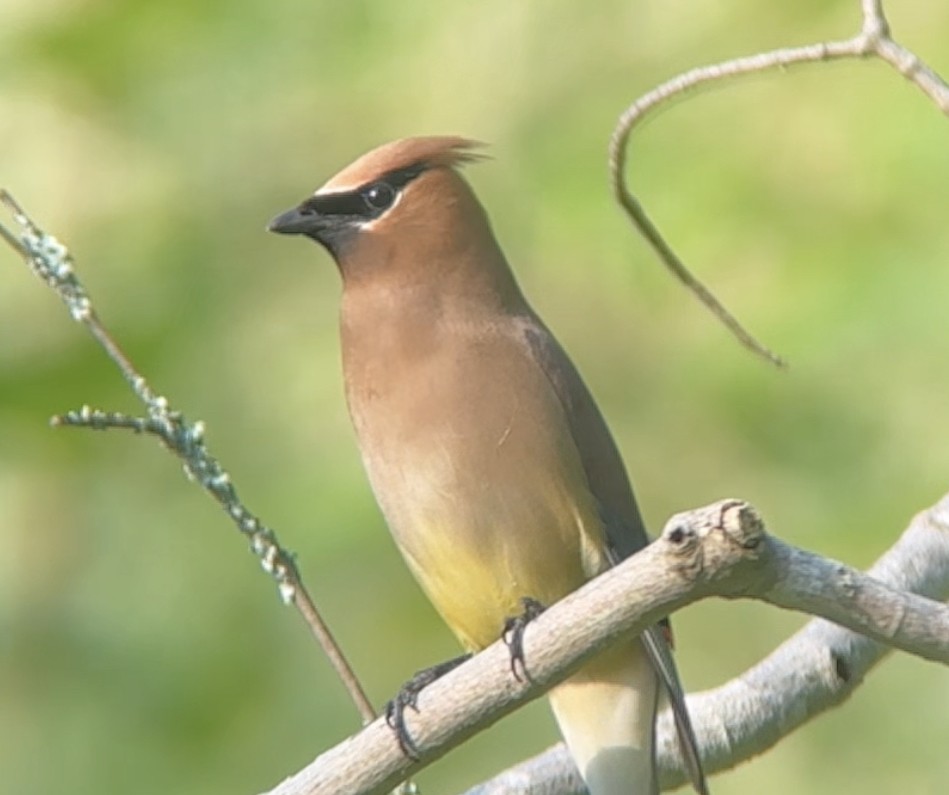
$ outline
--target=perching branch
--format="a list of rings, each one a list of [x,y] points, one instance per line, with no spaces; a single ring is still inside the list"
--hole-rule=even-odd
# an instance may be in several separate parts
[[[949,606],[933,600],[949,597],[949,494],[939,505],[917,517],[899,542],[866,575],[837,562],[800,550],[768,535],[759,516],[748,503],[729,499],[670,519],[659,540],[548,609],[527,628],[524,650],[532,681],[520,683],[511,676],[508,649],[500,641],[425,689],[419,697],[419,711],[408,715],[408,727],[421,755],[417,763],[403,756],[389,727],[381,719],[323,754],[304,769],[279,785],[268,795],[358,795],[380,793],[565,678],[605,646],[643,630],[658,619],[697,600],[712,596],[755,599],[833,620],[851,631],[816,620],[755,668],[716,691],[688,699],[707,771],[721,771],[765,749],[805,720],[845,698],[890,646],[949,665]],[[566,755],[554,750],[472,791],[467,795],[549,795],[583,791]],[[684,782],[670,719],[664,716],[658,729],[664,787]]]
[[[629,137],[636,126],[670,99],[705,84],[775,68],[783,69],[797,64],[851,58],[877,57],[890,65],[921,89],[944,114],[949,115],[949,85],[911,51],[898,44],[891,36],[881,0],[861,0],[863,23],[859,33],[849,39],[775,50],[695,68],[676,76],[639,98],[623,112],[613,132],[609,147],[609,169],[611,185],[615,196],[635,227],[651,246],[667,269],[687,287],[731,332],[743,346],[780,367],[787,366],[784,360],[759,342],[687,267],[667,242],[628,187],[626,168]]]
[[[52,418],[52,425],[90,428],[95,430],[122,429],[153,435],[183,462],[185,473],[217,501],[249,543],[262,566],[275,580],[282,600],[296,606],[344,684],[365,724],[374,719],[375,713],[359,682],[318,611],[301,579],[292,554],[280,545],[274,531],[246,508],[238,496],[229,475],[207,448],[204,437],[205,427],[202,421],[191,422],[180,412],[172,408],[167,399],[155,392],[126,356],[100,320],[86,291],[75,272],[71,255],[65,246],[38,227],[9,193],[0,189],[0,202],[8,208],[19,228],[19,235],[0,225],[0,238],[21,255],[36,275],[48,284],[66,305],[73,319],[82,324],[102,347],[146,409],[146,416],[140,417],[83,407]]]
[[[755,666],[729,682],[713,690],[690,695],[687,700],[708,773],[724,771],[763,752],[804,723],[847,699],[890,650],[890,646],[822,619],[815,619]],[[949,494],[930,509],[917,515],[895,545],[869,570],[868,575],[890,587],[938,601],[949,599]],[[585,795],[583,784],[564,746],[559,744],[469,791],[464,795]],[[680,786],[687,780],[679,762],[670,715],[666,712],[660,716],[657,730],[660,779],[664,790]],[[900,616],[897,608],[891,615]]]

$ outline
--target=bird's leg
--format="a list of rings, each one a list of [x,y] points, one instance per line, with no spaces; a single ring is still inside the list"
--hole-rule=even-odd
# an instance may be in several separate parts
[[[419,759],[419,751],[411,737],[405,724],[404,715],[407,706],[418,712],[417,700],[420,692],[427,686],[471,658],[469,653],[418,671],[407,681],[402,686],[393,699],[387,703],[385,711],[386,722],[395,733],[399,745],[404,754],[415,761]]]
[[[527,625],[545,610],[545,606],[538,601],[530,597],[523,597],[521,601],[523,608],[523,612],[516,616],[510,617],[505,621],[502,638],[509,648],[511,671],[517,681],[530,681],[530,676],[524,659],[523,636]]]

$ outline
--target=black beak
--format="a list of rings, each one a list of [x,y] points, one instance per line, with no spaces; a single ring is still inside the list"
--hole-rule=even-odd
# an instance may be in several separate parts
[[[268,231],[280,234],[303,234],[312,233],[320,224],[320,216],[313,210],[298,206],[275,217],[268,225]]]
[[[307,199],[294,208],[280,214],[268,224],[268,231],[285,235],[303,235],[310,238],[330,251],[335,258],[343,245],[358,232],[358,227],[353,224],[354,216],[346,202],[354,203],[349,194],[342,194],[346,197],[341,213],[338,198],[314,196]],[[363,206],[360,199],[360,208]]]

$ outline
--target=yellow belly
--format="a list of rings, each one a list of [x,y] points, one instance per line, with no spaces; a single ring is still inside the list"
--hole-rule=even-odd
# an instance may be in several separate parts
[[[408,528],[401,521],[392,527],[396,540],[415,577],[464,647],[474,652],[499,639],[506,619],[523,613],[522,599],[529,596],[547,607],[608,566],[599,520],[578,511],[574,501],[556,493],[514,492],[495,484],[488,494],[462,506],[449,496],[439,507],[445,510],[416,511]]]
[[[348,400],[367,473],[390,530],[418,581],[465,647],[477,650],[499,639],[506,618],[522,613],[521,598],[530,597],[549,606],[607,567],[605,532],[562,402],[520,336],[486,326],[469,333],[460,328],[432,330],[421,340],[413,338],[412,356],[352,347],[346,358]]]

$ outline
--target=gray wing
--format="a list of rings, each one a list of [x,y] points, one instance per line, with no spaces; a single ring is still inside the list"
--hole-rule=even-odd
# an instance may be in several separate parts
[[[564,410],[572,437],[579,453],[591,492],[596,499],[613,556],[618,559],[626,558],[646,545],[648,540],[624,464],[604,419],[592,396],[567,355],[553,336],[537,317],[531,317],[525,324],[524,333],[532,354],[552,385]]]
[[[550,381],[564,409],[572,437],[578,449],[589,487],[597,502],[614,562],[624,559],[646,545],[648,540],[624,464],[604,419],[592,396],[564,350],[539,319],[534,316],[526,319],[524,334],[533,355]],[[709,795],[694,733],[685,703],[685,697],[666,635],[660,626],[652,626],[644,633],[641,639],[668,695],[675,722],[680,748],[692,786],[701,795]]]

